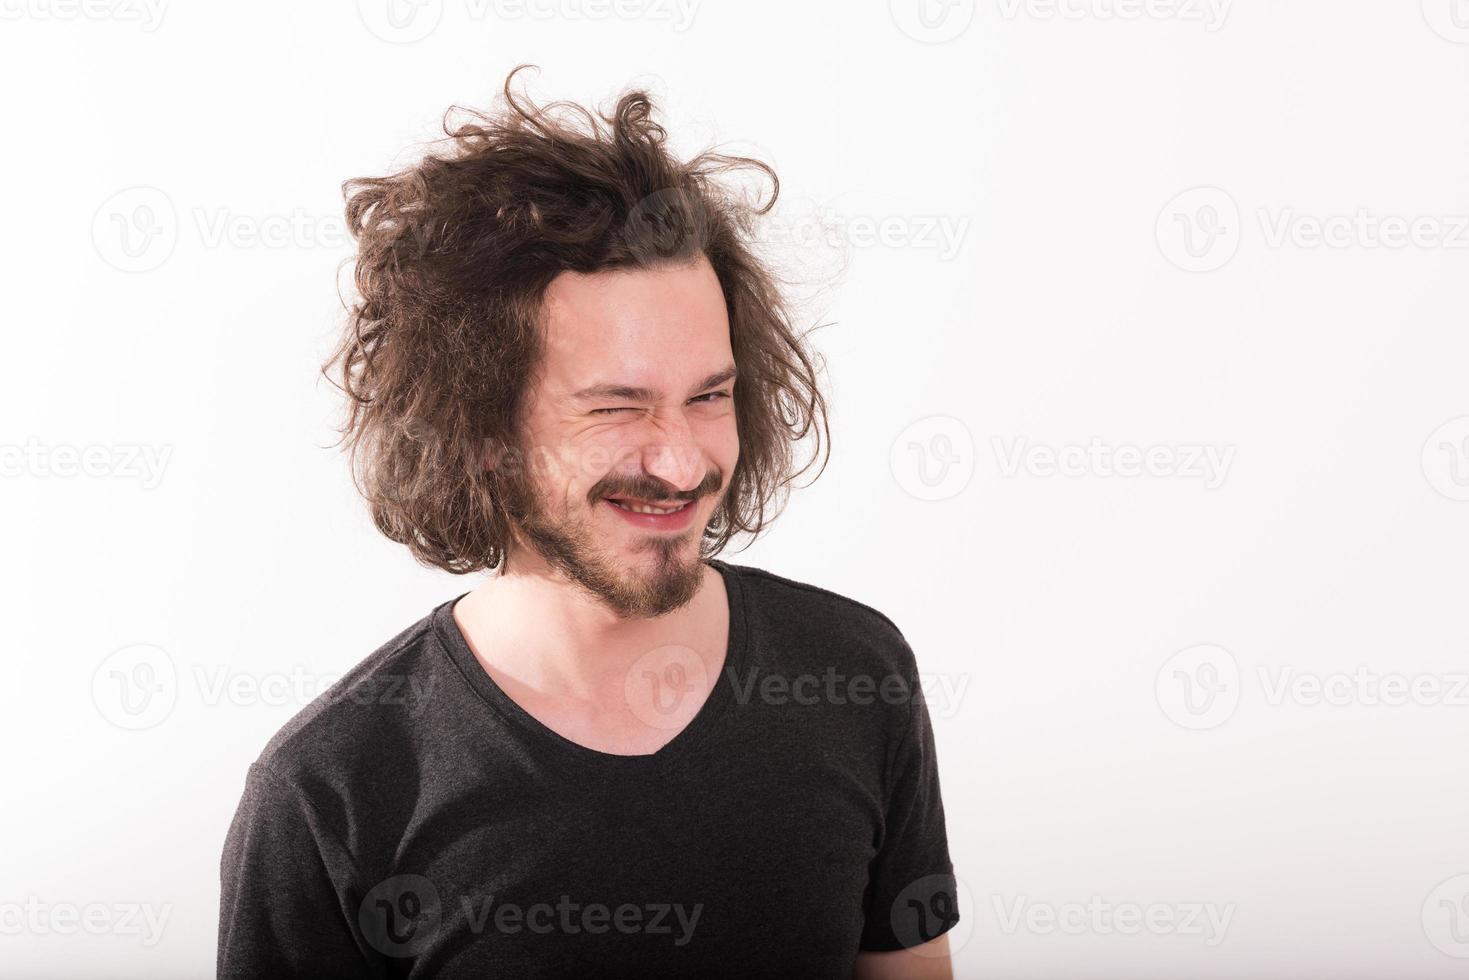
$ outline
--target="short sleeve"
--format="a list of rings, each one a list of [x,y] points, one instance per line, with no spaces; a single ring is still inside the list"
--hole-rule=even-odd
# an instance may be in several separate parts
[[[861,950],[888,951],[913,947],[937,938],[958,923],[956,885],[948,848],[935,745],[929,714],[915,670],[910,676],[907,723],[890,762],[884,826],[879,851],[871,863]]]
[[[292,785],[258,763],[251,766],[242,798],[227,834],[220,865],[221,891],[217,955],[218,980],[238,978],[322,978],[383,976],[385,971],[371,959],[356,927],[355,871],[347,854],[310,805]]]

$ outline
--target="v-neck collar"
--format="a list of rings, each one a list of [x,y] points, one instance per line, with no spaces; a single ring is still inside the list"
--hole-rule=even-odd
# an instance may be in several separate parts
[[[728,634],[724,663],[699,711],[674,737],[653,753],[634,755],[609,754],[577,743],[554,731],[524,709],[497,684],[478,661],[453,616],[453,607],[468,591],[438,606],[431,614],[431,627],[442,649],[470,685],[509,728],[541,754],[547,754],[564,764],[572,765],[589,774],[623,773],[655,770],[682,758],[705,737],[723,714],[733,696],[733,687],[725,678],[739,675],[744,667],[748,637],[745,594],[737,568],[717,558],[706,562],[722,574],[728,605]]]

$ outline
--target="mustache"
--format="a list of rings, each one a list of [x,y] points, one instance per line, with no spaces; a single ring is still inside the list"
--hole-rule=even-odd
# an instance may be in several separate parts
[[[589,494],[589,502],[594,503],[608,497],[625,497],[646,500],[677,501],[693,501],[716,492],[723,484],[723,473],[711,470],[699,486],[689,491],[677,491],[662,481],[652,478],[625,480],[605,480],[597,484]]]

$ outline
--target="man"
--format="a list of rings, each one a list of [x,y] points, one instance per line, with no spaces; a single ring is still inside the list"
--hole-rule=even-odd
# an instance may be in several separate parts
[[[450,148],[395,176],[348,183],[347,212],[358,245],[357,298],[338,354],[357,478],[380,530],[435,568],[496,573],[393,638],[287,724],[253,764],[223,851],[219,977],[949,977],[946,932],[957,919],[933,741],[912,652],[895,625],[876,610],[828,591],[713,557],[735,532],[759,533],[772,499],[791,482],[792,444],[826,424],[812,361],[747,239],[751,210],[708,179],[715,171],[754,162],[707,153],[684,165],[668,154],[644,93],[628,93],[602,121],[575,106],[528,107],[510,91],[504,112],[447,129]]]

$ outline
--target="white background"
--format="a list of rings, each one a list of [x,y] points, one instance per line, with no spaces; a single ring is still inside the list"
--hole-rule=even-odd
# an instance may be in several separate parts
[[[478,581],[425,570],[373,530],[331,442],[338,401],[316,372],[340,322],[341,182],[408,164],[451,103],[485,105],[518,62],[534,97],[608,104],[627,83],[647,84],[685,156],[715,142],[769,160],[784,183],[770,241],[807,285],[803,314],[826,358],[834,409],[832,464],[755,546],[723,557],[833,589],[882,609],[901,626],[930,678],[953,860],[971,895],[955,937],[959,977],[1460,977],[1469,966],[1468,692],[1469,398],[1464,272],[1469,268],[1469,3],[1433,0],[1208,3],[1204,0],[932,0],[931,5],[623,0],[622,6],[429,0],[388,20],[386,0],[330,4],[0,0],[4,205],[0,439],[5,679],[0,684],[0,971],[9,976],[201,977],[213,972],[220,847],[248,765],[276,729],[335,677],[433,606]],[[1118,474],[1130,449],[1153,452],[1151,472]],[[93,914],[93,935],[64,916]]]

